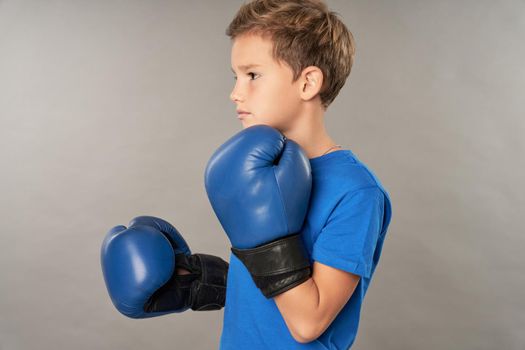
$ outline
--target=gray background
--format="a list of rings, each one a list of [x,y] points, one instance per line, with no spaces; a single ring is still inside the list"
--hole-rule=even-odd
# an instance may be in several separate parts
[[[230,42],[223,32],[242,1],[24,1],[0,0],[0,154],[1,160],[0,349],[217,349],[224,311],[176,314],[148,320],[130,320],[119,314],[109,300],[99,265],[100,244],[108,228],[141,214],[158,215],[172,222],[185,236],[193,251],[229,257],[229,243],[210,207],[203,184],[203,170],[212,152],[229,137],[242,129],[229,96],[234,83],[230,67]],[[524,240],[523,232],[525,160],[524,65],[525,1],[327,1],[331,9],[339,12],[357,40],[357,57],[350,78],[327,113],[328,130],[335,141],[352,150],[375,171],[391,195],[394,214],[380,264],[365,300],[355,349],[525,349]]]

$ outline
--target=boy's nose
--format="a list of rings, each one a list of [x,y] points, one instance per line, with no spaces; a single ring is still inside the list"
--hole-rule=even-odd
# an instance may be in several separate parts
[[[239,96],[234,89],[230,95],[230,99],[234,102],[237,102],[241,100]]]
[[[240,93],[241,87],[239,86],[239,82],[236,82],[230,94],[230,99],[234,102],[243,101],[242,94]]]

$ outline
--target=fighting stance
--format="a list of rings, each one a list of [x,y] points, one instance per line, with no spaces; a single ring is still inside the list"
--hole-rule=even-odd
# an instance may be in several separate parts
[[[192,254],[176,229],[159,218],[140,217],[131,222],[129,228],[117,226],[109,232],[103,244],[101,261],[109,294],[117,309],[127,316],[141,318],[188,310],[215,310],[225,307],[220,350],[299,349],[350,349],[356,338],[362,304],[379,261],[392,213],[390,197],[373,171],[350,150],[341,148],[327,133],[324,114],[343,86],[354,62],[355,45],[352,35],[334,12],[329,11],[322,0],[256,0],[243,4],[225,32],[232,40],[231,63],[236,82],[230,97],[235,104],[243,129],[215,150],[206,167],[204,181],[210,203],[231,243],[231,251],[228,264],[220,258],[203,254]]]

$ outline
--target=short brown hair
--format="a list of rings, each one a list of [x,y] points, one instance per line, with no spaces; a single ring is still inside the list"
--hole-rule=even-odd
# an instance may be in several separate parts
[[[322,0],[254,0],[243,4],[226,30],[226,34],[232,40],[243,34],[256,34],[269,38],[273,41],[273,49],[272,56],[278,62],[286,62],[291,68],[293,72],[293,83],[299,78],[303,69],[312,65],[318,67],[323,73],[324,82],[320,92],[321,102],[325,110],[335,98],[344,85],[354,63],[355,49],[355,42],[352,34],[338,17],[338,13],[330,10]]]

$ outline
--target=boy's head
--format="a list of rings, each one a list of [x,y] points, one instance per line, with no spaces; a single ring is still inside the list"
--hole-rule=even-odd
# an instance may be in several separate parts
[[[249,112],[249,116],[241,116],[244,127],[262,123],[284,130],[290,128],[297,119],[306,114],[322,114],[336,97],[350,73],[355,54],[355,42],[351,33],[337,16],[337,12],[329,11],[323,0],[254,0],[242,5],[235,17],[227,28],[226,33],[232,41],[231,63],[236,82],[230,97],[237,104],[237,109]],[[248,69],[241,66],[256,64],[259,65]]]

